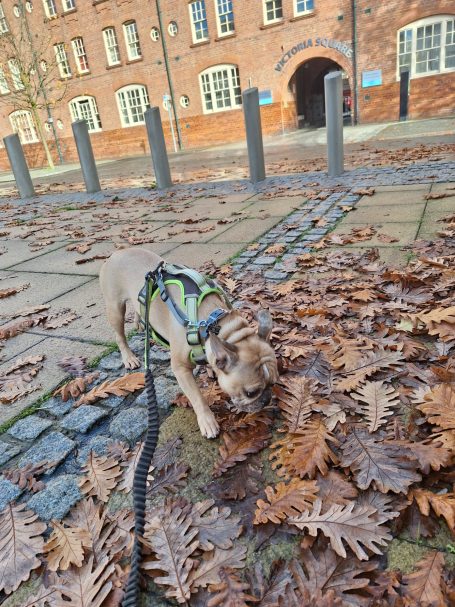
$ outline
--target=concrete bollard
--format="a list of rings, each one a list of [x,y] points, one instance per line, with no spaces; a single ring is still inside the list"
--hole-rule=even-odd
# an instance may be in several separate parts
[[[100,191],[101,187],[99,179],[95,160],[88,130],[88,126],[86,120],[77,120],[71,124],[76,145],[87,193],[94,193]]]
[[[147,109],[144,115],[146,124],[148,138],[149,142],[157,185],[158,189],[165,189],[172,186],[172,181],[166,147],[160,113],[159,107],[152,107]]]
[[[254,184],[264,180],[266,176],[262,132],[258,89],[254,87],[245,90],[242,95],[247,141],[248,152],[250,172],[250,180]]]
[[[325,76],[324,80],[325,92],[326,125],[327,139],[328,171],[328,176],[335,177],[341,175],[344,171],[343,125],[343,93],[342,76],[341,72],[332,72]]]
[[[33,184],[19,137],[17,134],[12,134],[3,139],[9,160],[19,192],[21,198],[23,199],[32,197],[36,195]]]

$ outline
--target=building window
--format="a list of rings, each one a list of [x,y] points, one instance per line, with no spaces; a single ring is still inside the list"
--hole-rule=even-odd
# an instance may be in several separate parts
[[[190,100],[188,96],[186,95],[182,95],[180,98],[180,105],[184,108],[188,108],[190,104]]]
[[[16,59],[9,59],[8,62],[8,66],[11,74],[11,78],[15,89],[18,90],[22,90],[25,88],[21,77],[20,71],[20,67]]]
[[[137,27],[136,21],[131,21],[123,25],[127,49],[128,59],[132,60],[140,58],[142,56]]]
[[[264,0],[264,22],[268,24],[269,23],[280,21],[283,17],[282,0]]]
[[[55,0],[43,0],[44,7],[45,13],[48,18],[52,18],[57,16],[57,11],[56,4]]]
[[[80,120],[85,120],[87,123],[89,132],[96,132],[101,130],[102,126],[95,98],[91,96],[80,96],[82,97],[77,97],[70,101],[69,105],[71,114],[73,121]]]
[[[209,39],[208,38],[208,28],[205,4],[204,0],[200,1],[192,2],[189,5],[190,15],[192,30],[193,42],[195,43]]]
[[[75,9],[76,9],[76,5],[75,0],[62,0],[63,4],[63,9],[65,12],[68,11]]]
[[[160,38],[160,32],[159,28],[153,26],[150,32],[150,36],[152,40],[152,41],[157,42]]]
[[[455,18],[451,16],[439,16],[413,22],[398,32],[398,49],[397,78],[404,71],[409,71],[412,78],[447,72],[455,70]]]
[[[178,31],[178,26],[176,22],[175,21],[171,21],[168,26],[168,32],[171,37],[175,37],[177,35]]]
[[[59,71],[61,78],[66,78],[71,77],[71,70],[69,64],[67,55],[65,45],[64,43],[59,43],[54,45],[54,49],[57,63]]]
[[[19,136],[21,143],[25,144],[38,142],[37,132],[31,113],[25,110],[17,110],[9,115],[12,128]]]
[[[0,66],[0,94],[5,95],[3,94],[8,94],[10,91],[6,77],[4,72],[2,68]]]
[[[108,66],[118,65],[120,62],[120,55],[118,42],[115,30],[115,28],[111,27],[103,30],[103,34],[105,47],[106,51]]]
[[[8,32],[9,30],[7,21],[4,12],[3,7],[1,1],[0,4],[0,34],[4,34]]]
[[[47,62],[45,60],[41,60],[40,63],[41,70],[45,73],[47,72]]]
[[[31,1],[27,1],[25,5],[27,12],[31,13],[33,9],[33,5]]]
[[[200,83],[204,109],[204,113],[209,113],[229,110],[237,108],[241,106],[242,102],[239,73],[238,67],[234,65],[219,65],[206,70],[200,74]]]
[[[89,71],[89,67],[86,53],[82,37],[79,37],[72,40],[72,44],[74,56],[76,61],[77,67],[79,73],[86,73]]]
[[[17,4],[13,6],[13,13],[18,19],[21,15],[21,8]]]
[[[123,127],[132,126],[138,124],[144,124],[144,113],[149,105],[149,101],[146,87],[141,85],[129,85],[131,86],[124,87],[116,92],[117,101],[120,113],[121,121]]]
[[[314,9],[314,0],[295,0],[295,2],[294,11],[296,16],[313,11]]]
[[[233,4],[232,0],[216,0],[217,19],[218,27],[218,36],[224,36],[235,31],[234,22]]]

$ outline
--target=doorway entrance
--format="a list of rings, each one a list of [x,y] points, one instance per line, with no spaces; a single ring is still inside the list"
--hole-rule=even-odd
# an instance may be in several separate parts
[[[297,111],[299,128],[317,128],[325,126],[325,108],[324,77],[329,73],[335,71],[341,71],[343,75],[343,114],[345,123],[351,124],[351,114],[352,100],[349,80],[339,64],[327,58],[313,58],[302,64],[296,71],[290,81],[290,86],[294,96]]]

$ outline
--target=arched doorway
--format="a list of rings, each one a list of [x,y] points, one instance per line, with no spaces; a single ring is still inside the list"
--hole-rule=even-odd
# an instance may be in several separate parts
[[[325,126],[325,110],[324,77],[329,73],[335,71],[341,71],[343,75],[343,112],[345,123],[351,123],[351,113],[352,101],[350,85],[348,77],[339,64],[332,60],[327,58],[318,57],[310,59],[299,66],[290,80],[289,85],[294,97],[296,106],[299,128],[321,127]]]

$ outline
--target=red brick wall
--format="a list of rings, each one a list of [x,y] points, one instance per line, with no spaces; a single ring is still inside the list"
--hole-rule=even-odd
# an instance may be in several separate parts
[[[223,62],[238,65],[243,90],[251,83],[261,90],[271,89],[274,104],[261,107],[265,134],[277,133],[295,128],[297,123],[294,95],[292,89],[293,76],[299,66],[315,57],[322,57],[336,62],[347,74],[352,90],[354,86],[352,61],[339,50],[316,45],[317,38],[331,38],[352,46],[351,0],[315,0],[315,12],[303,18],[293,19],[293,0],[283,0],[284,21],[271,27],[263,27],[262,0],[234,1],[236,36],[218,39],[214,0],[206,0],[210,42],[193,46],[189,21],[188,0],[161,0],[163,16],[163,31],[167,44],[183,144],[186,148],[238,140],[244,137],[243,115],[241,109],[204,115],[199,84],[199,72]],[[97,158],[146,153],[148,149],[144,126],[122,128],[114,92],[126,85],[141,84],[147,87],[151,104],[160,106],[163,118],[168,117],[162,106],[162,95],[169,92],[160,42],[151,41],[150,28],[158,25],[155,2],[140,0],[76,0],[78,11],[65,15],[61,11],[61,4],[58,0],[59,17],[50,21],[45,20],[41,1],[36,1],[30,21],[35,33],[50,32],[51,43],[67,42],[70,65],[75,76],[76,68],[70,42],[75,36],[83,36],[91,74],[69,78],[65,100],[53,108],[54,120],[62,120],[64,129],[57,131],[62,140],[66,161],[75,159],[68,102],[78,95],[93,95],[97,100],[103,131],[91,136]],[[358,105],[360,123],[388,121],[398,119],[399,85],[397,78],[397,30],[408,23],[430,15],[455,13],[453,0],[389,0],[385,2],[358,0]],[[455,109],[455,72],[411,80],[410,114],[412,118],[450,114]],[[144,59],[128,63],[122,25],[128,19],[136,19]],[[102,30],[109,25],[116,28],[122,62],[118,67],[107,69]],[[381,68],[383,76],[382,86],[365,89],[361,87],[361,71]],[[300,42],[313,40],[314,46],[295,52],[279,72],[274,68],[285,52]],[[0,138],[11,132],[8,116],[12,108],[2,105],[0,109]],[[38,167],[44,157],[36,145],[27,145],[25,150],[30,163]],[[177,37],[168,36],[167,25],[174,19],[180,28]],[[9,21],[14,26],[11,3],[2,2]],[[180,95],[189,95],[190,107],[182,108],[179,103]],[[7,166],[4,150],[0,150],[0,168]],[[169,145],[169,128],[164,124]]]

